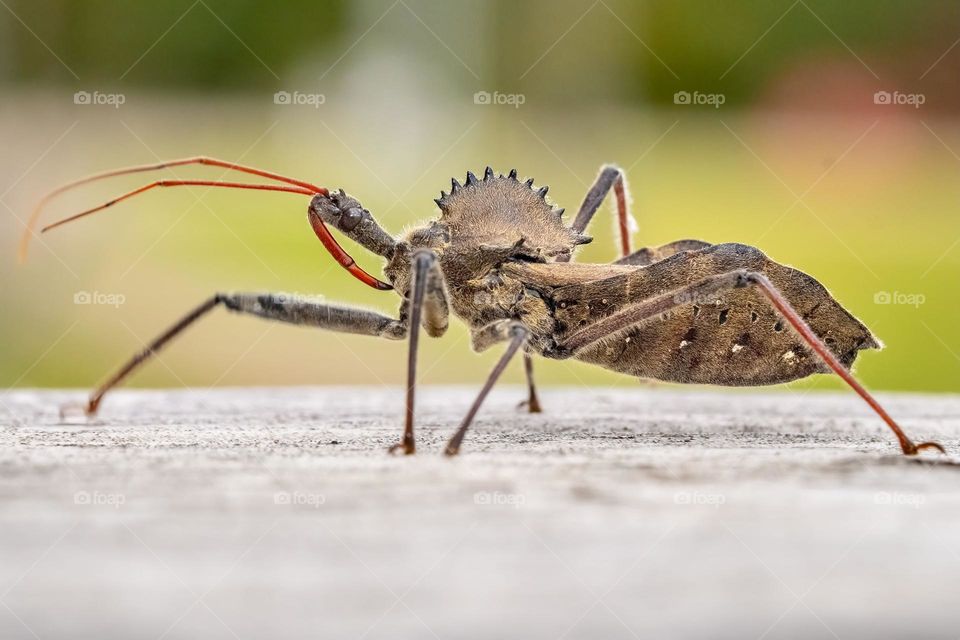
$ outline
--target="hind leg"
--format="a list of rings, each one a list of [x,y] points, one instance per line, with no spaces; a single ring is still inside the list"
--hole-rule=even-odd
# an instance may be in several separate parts
[[[657,317],[700,297],[711,297],[722,291],[750,286],[759,289],[773,308],[783,316],[797,334],[816,355],[869,405],[894,433],[905,455],[914,455],[924,449],[936,449],[944,453],[943,447],[935,442],[914,443],[879,403],[856,379],[770,280],[761,273],[742,270],[737,270],[704,278],[698,282],[674,290],[653,298],[641,301],[602,319],[569,336],[559,347],[570,356],[587,346],[637,324]]]

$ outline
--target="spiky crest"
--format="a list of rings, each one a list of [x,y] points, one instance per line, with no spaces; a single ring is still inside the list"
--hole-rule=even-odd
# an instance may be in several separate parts
[[[519,182],[516,169],[512,169],[508,175],[496,174],[490,166],[484,169],[482,181],[468,171],[463,186],[454,178],[451,182],[453,188],[449,194],[442,192],[436,202],[442,213],[441,222],[449,227],[455,242],[458,237],[483,244],[509,247],[520,238],[524,238],[527,246],[547,257],[572,250],[574,246],[587,243],[592,239],[579,234],[564,225],[562,219],[563,209],[555,208],[546,198],[548,187],[534,188],[534,179]]]

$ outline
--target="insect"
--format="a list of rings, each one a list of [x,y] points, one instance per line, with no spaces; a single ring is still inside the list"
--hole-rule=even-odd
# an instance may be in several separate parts
[[[463,184],[452,178],[450,190],[435,200],[440,216],[412,230],[401,240],[389,235],[355,197],[271,172],[206,157],[195,157],[104,172],[63,185],[43,198],[33,212],[21,242],[22,259],[43,207],[53,198],[80,185],[110,177],[193,164],[208,165],[269,179],[270,184],[208,180],[158,180],[43,228],[43,232],[94,213],[155,188],[189,185],[284,192],[310,197],[306,216],[315,234],[339,264],[366,285],[401,296],[397,318],[360,309],[265,293],[216,293],[152,341],[93,392],[83,408],[88,416],[96,413],[105,395],[189,326],[216,308],[333,331],[409,341],[404,427],[401,439],[390,452],[415,453],[414,418],[418,345],[421,327],[432,338],[445,334],[451,311],[469,326],[476,352],[504,342],[506,348],[444,451],[455,456],[484,399],[518,350],[523,352],[530,412],[541,411],[533,376],[532,355],[558,359],[570,358],[636,377],[675,382],[743,386],[783,383],[818,373],[835,373],[865,400],[894,433],[904,454],[944,448],[932,441],[915,444],[849,371],[860,350],[879,348],[879,342],[811,276],[771,260],[758,249],[740,244],[712,244],[695,239],[631,251],[627,189],[623,172],[615,166],[603,166],[571,224],[564,223],[563,212],[547,201],[548,188],[519,178],[515,169],[504,176],[487,167],[480,179],[469,171]],[[622,258],[606,265],[571,262],[576,247],[592,240],[584,232],[611,190],[615,197]],[[364,271],[338,243],[330,227],[386,261],[383,281]]]

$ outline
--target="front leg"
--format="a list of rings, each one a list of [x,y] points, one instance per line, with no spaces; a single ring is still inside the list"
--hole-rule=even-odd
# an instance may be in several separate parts
[[[406,323],[370,311],[326,304],[299,296],[283,294],[259,294],[253,293],[229,294],[217,293],[195,308],[149,343],[113,375],[91,393],[88,401],[80,408],[89,416],[96,414],[105,395],[152,358],[170,342],[185,330],[217,307],[222,306],[234,312],[302,326],[310,326],[333,331],[395,339],[402,339],[407,333]],[[60,410],[62,415],[74,405],[69,405]]]
[[[404,432],[401,442],[390,447],[389,453],[415,454],[414,415],[417,363],[420,328],[421,324],[432,337],[438,337],[446,331],[448,325],[449,309],[443,276],[435,254],[428,250],[417,250],[411,260],[411,271],[410,288],[407,293],[409,310],[409,342]]]

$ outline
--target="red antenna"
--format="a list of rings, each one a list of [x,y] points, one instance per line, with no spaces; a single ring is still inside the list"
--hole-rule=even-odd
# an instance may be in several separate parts
[[[82,185],[110,177],[151,171],[191,164],[211,165],[287,183],[283,185],[196,180],[160,180],[152,182],[126,193],[103,204],[59,220],[42,228],[41,233],[110,207],[117,203],[158,187],[189,186],[200,186],[286,192],[311,196],[318,195],[328,195],[328,190],[309,183],[264,170],[203,156],[199,156],[150,164],[127,167],[95,174],[61,185],[44,196],[31,213],[20,241],[18,257],[21,263],[26,259],[30,240],[36,234],[35,227],[46,204],[59,195]],[[381,290],[388,290],[393,288],[362,270],[338,243],[322,220],[314,216],[310,216],[311,225],[323,244],[335,259],[355,277],[369,286]]]

